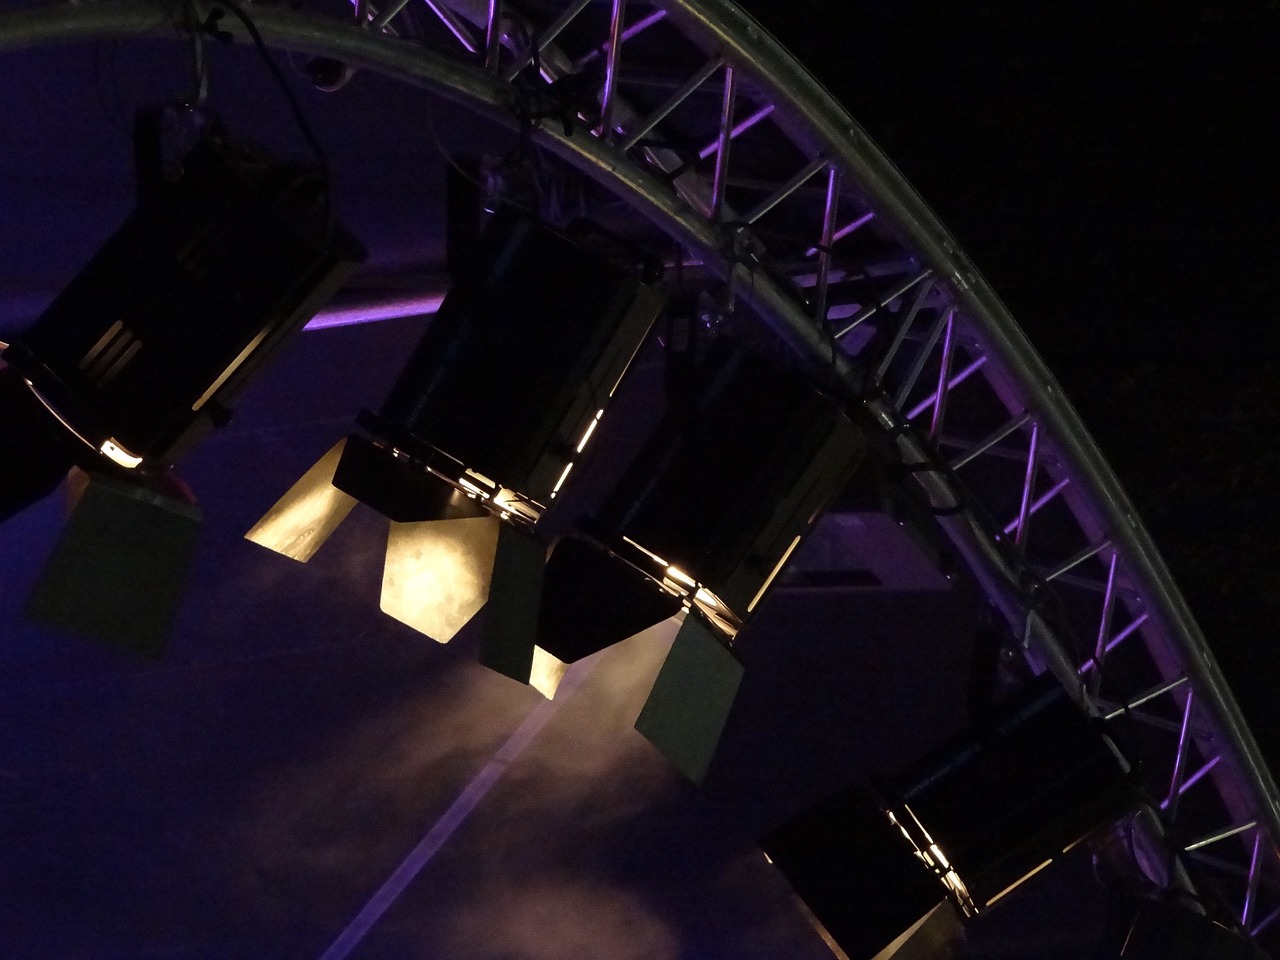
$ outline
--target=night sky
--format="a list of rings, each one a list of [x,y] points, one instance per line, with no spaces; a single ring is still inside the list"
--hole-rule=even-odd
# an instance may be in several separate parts
[[[1072,4],[1070,16],[1044,13],[1037,4],[1000,0],[948,5],[827,0],[749,0],[743,3],[809,66],[850,110],[951,229],[1027,332],[1066,389],[1152,531],[1274,767],[1280,760],[1280,711],[1275,695],[1280,659],[1273,626],[1280,618],[1280,517],[1272,502],[1280,475],[1280,407],[1275,396],[1280,340],[1280,5],[1274,2],[1170,4]]]

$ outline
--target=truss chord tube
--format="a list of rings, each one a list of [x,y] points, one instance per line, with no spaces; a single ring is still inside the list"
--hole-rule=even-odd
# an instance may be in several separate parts
[[[949,379],[946,386],[948,391],[953,390],[983,367],[987,361],[984,355],[978,357]],[[935,405],[940,393],[935,392],[915,406],[906,415],[908,419],[913,420]],[[941,435],[933,439],[935,443],[941,443]]]
[[[874,212],[869,211],[836,231],[830,241],[823,245],[828,248],[851,234],[875,218]],[[818,247],[811,247],[806,252],[805,257],[813,257],[821,251]]]
[[[737,123],[730,132],[730,140],[736,139],[772,114],[774,110],[773,104],[768,104]],[[716,139],[699,151],[699,159],[704,160],[718,154],[721,148],[721,141],[718,133]]]
[[[1187,683],[1187,678],[1184,676],[1156,686],[1127,701],[1121,706],[1105,715],[1104,719],[1111,720],[1116,718],[1128,711],[1136,708]]]
[[[940,364],[937,389],[934,395],[936,399],[928,433],[929,440],[936,445],[942,430],[950,384],[950,376],[953,356],[955,327],[955,312],[953,308],[947,311],[947,320]]]
[[[836,339],[842,338],[887,305],[905,294],[915,286],[933,275],[933,270],[925,269],[911,277],[900,286],[874,303],[869,305],[852,318],[848,324],[836,333]],[[903,401],[898,401],[900,406]]]
[[[543,30],[538,32],[525,51],[519,55],[503,74],[503,79],[510,83],[528,65],[533,61],[535,48],[540,53],[548,48],[569,25],[575,19],[588,7],[593,0],[575,0],[553,23]]]
[[[1189,853],[1253,829],[1258,825],[1254,820],[1246,823],[1239,824],[1208,834],[1185,846],[1184,851]]]
[[[857,194],[884,222],[884,235],[896,238],[944,277],[966,318],[981,329],[985,347],[993,360],[988,377],[1006,399],[1015,382],[1019,406],[1034,411],[1090,510],[1076,515],[1086,529],[1111,536],[1148,611],[1141,616],[1152,628],[1144,638],[1154,658],[1172,658],[1184,665],[1223,757],[1224,775],[1239,789],[1223,794],[1230,806],[1240,798],[1267,830],[1269,851],[1280,834],[1280,810],[1275,782],[1180,592],[1110,469],[1044,365],[1004,307],[930,211],[848,115],[794,60],[729,0],[660,0],[674,25],[706,50],[719,51],[753,69],[753,85],[774,110],[776,126],[810,156],[824,153],[856,175]],[[421,86],[510,125],[505,90],[476,78],[475,71],[418,47],[332,20],[264,6],[253,13],[267,43],[300,52],[326,55]],[[731,270],[706,223],[697,220],[651,175],[622,165],[587,137],[571,142],[546,122],[538,133],[551,151],[637,206],[637,210],[702,256],[712,270],[724,276]],[[123,0],[110,4],[29,7],[0,13],[0,49],[85,40],[108,39],[173,29],[152,4]],[[856,397],[866,385],[866,370],[846,356],[830,354],[828,337],[818,335],[793,299],[762,276],[755,289],[754,307],[813,371],[825,373]],[[975,578],[1010,623],[1021,622],[1024,612],[1008,560],[970,512],[938,521]],[[1033,614],[1031,622],[1038,644],[1034,668],[1052,670],[1066,682],[1080,670],[1071,664],[1054,633]],[[867,409],[886,430],[903,428],[895,410],[872,400]],[[921,481],[939,500],[947,496],[949,481],[930,473]]]
[[[899,322],[893,341],[876,367],[875,374],[878,380],[883,380],[892,362],[905,340],[910,328],[919,312],[923,307],[925,301],[934,287],[934,282],[930,280],[922,285],[912,302],[909,308]]]
[[[923,371],[924,366],[937,343],[951,315],[950,310],[941,312],[932,325],[926,338],[916,355],[906,377],[899,386],[894,398],[894,404],[897,409],[901,409],[910,393],[914,388],[919,377]],[[836,335],[837,339],[852,329],[853,324]]]
[[[633,149],[639,141],[649,133],[674,110],[700,88],[722,64],[720,57],[710,59],[674,93],[667,101],[635,127],[622,142],[618,148],[625,152]],[[580,0],[580,2],[589,2],[589,0]]]
[[[1100,451],[1062,395],[1057,383],[1003,304],[961,252],[939,220],[843,108],[816,81],[745,13],[727,0],[661,0],[678,26],[707,46],[757,65],[762,95],[790,108],[778,113],[777,124],[812,154],[823,152],[842,158],[845,169],[858,171],[859,193],[893,233],[950,281],[965,316],[982,326],[986,346],[1025,392],[1022,405],[1035,411],[1071,474],[1083,483],[1082,492],[1096,512],[1087,519],[1096,532],[1111,535],[1150,606],[1155,633],[1148,643],[1168,643],[1187,666],[1229,753],[1228,765],[1247,781],[1246,802],[1265,816],[1269,837],[1280,837],[1280,800],[1273,778],[1176,584]],[[946,523],[947,532],[967,539],[960,554],[977,562],[982,556],[993,566],[979,575],[979,581],[992,589],[1008,575],[997,555],[968,536],[980,537],[980,531]]]

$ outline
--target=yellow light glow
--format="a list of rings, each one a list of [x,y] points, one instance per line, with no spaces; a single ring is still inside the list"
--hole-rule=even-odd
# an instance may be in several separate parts
[[[472,498],[478,497],[487,500],[490,494],[476,485],[465,476],[458,480],[459,485],[465,489]]]
[[[691,576],[679,568],[674,566],[669,565],[665,572],[667,577],[688,587],[696,588],[698,584]]]
[[[892,812],[888,814],[890,821],[897,826],[912,846],[917,857],[930,867],[949,891],[965,916],[971,917],[978,913],[978,907],[963,880],[951,864],[939,845],[934,840],[909,805],[903,808],[924,842],[923,848],[905,825],[899,822]]]
[[[581,438],[576,448],[576,453],[580,454],[584,449],[602,417],[604,411],[600,410],[592,421],[590,421]]]
[[[539,646],[535,646],[529,682],[530,686],[541,693],[549,700],[553,699],[569,665]]]
[[[793,540],[762,585],[747,607],[748,614],[753,611],[784,566],[791,555],[800,542],[801,537],[797,535]]]
[[[1019,879],[1015,881],[994,896],[987,902],[986,906],[989,907],[1036,874],[1043,870],[1051,864],[1052,860],[1046,860]]]
[[[571,460],[565,466],[550,495],[553,499],[556,496],[565,482],[574,464]]]
[[[357,501],[331,484],[345,445],[343,439],[333,447],[284,494],[245,536],[248,540],[302,563],[309,561],[351,511]]]
[[[502,511],[504,520],[508,515],[517,517],[530,523],[536,523],[541,515],[540,506],[522,498],[518,493],[507,488],[501,488],[492,496],[492,504]]]
[[[446,643],[478,612],[488,598],[501,521],[494,516],[413,523],[393,523],[388,542],[381,597],[381,609],[390,616],[441,643]]]
[[[630,538],[624,535],[623,540],[643,553],[658,564],[664,568],[668,566],[668,562]]]
[[[142,464],[143,458],[136,456],[123,447],[112,438],[103,442],[99,449],[100,453],[117,464],[128,469],[135,469]]]

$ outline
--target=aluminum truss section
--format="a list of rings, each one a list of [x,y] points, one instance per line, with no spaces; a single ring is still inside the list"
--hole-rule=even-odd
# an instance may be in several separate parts
[[[1128,717],[1144,756],[1148,792],[1170,844],[1200,865],[1254,935],[1280,927],[1280,804],[1274,782],[1194,619],[1121,487],[1054,379],[1002,304],[936,218],[860,128],[811,76],[731,0],[413,0],[357,4],[354,18],[325,17],[254,6],[253,15],[268,44],[328,56],[412,83],[509,125],[525,124],[544,147],[615,195],[646,224],[671,238],[720,280],[739,309],[758,315],[819,379],[863,407],[894,447],[956,552],[1021,639],[1028,663],[1073,685],[1088,708],[1107,717]],[[0,49],[149,33],[177,34],[158,3],[108,0],[32,7],[0,16]],[[521,99],[566,77],[582,80],[591,95],[548,116],[521,114]],[[421,31],[402,18],[425,11],[437,29]]]

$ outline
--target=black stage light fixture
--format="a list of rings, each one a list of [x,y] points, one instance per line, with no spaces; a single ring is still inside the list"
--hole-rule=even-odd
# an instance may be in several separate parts
[[[1266,960],[1267,955],[1242,931],[1185,905],[1163,900],[1120,899],[1113,905],[1094,960]]]
[[[760,842],[768,860],[784,875],[793,888],[804,913],[836,955],[851,960],[883,959],[904,955],[904,946],[952,940],[960,920],[930,868],[912,853],[898,829],[890,821],[879,797],[869,788],[855,787],[834,795],[768,833]]]
[[[731,638],[754,611],[816,517],[852,476],[868,448],[865,433],[831,400],[800,375],[722,338],[713,344],[701,365],[690,401],[667,414],[586,529],[613,557],[632,566],[681,604],[695,607],[722,635]],[[595,634],[598,649],[623,637],[611,634],[606,609],[591,612],[595,627],[581,623],[576,643]],[[548,617],[566,615],[566,611],[548,608]]]
[[[1099,827],[1112,823],[1135,804],[1136,794],[1131,768],[1097,719],[1086,716],[1052,675],[1045,674],[1016,691],[997,707],[991,721],[938,748],[895,777],[884,791],[890,814],[924,860],[939,873],[959,908],[968,916],[982,912]]]
[[[478,248],[463,259],[450,290],[380,410],[357,418],[362,431],[335,448],[248,533],[249,539],[305,562],[357,500],[373,507],[393,521],[383,585],[382,610],[443,643],[487,603],[486,636],[494,635],[494,622],[518,615],[530,623],[524,634],[532,638],[545,550],[530,547],[532,528],[562,488],[602,418],[613,393],[664,303],[643,270],[604,256],[509,206],[498,211],[480,236]],[[501,671],[528,680],[534,651],[532,641],[486,648],[481,657]]]
[[[1097,829],[1110,824],[1135,804],[1136,790],[1130,768],[1097,720],[1086,717],[1051,675],[1030,682],[998,706],[991,720],[934,750],[875,791],[876,816],[871,815],[865,790],[844,793],[766,835],[761,844],[824,928],[853,960],[894,955],[880,952],[906,933],[939,924],[934,907],[944,896],[953,917],[970,917],[987,909]],[[891,826],[894,843],[889,843],[883,826]],[[920,876],[928,878],[932,892],[921,886]]]
[[[136,139],[139,178],[137,209],[4,356],[48,414],[80,441],[89,463],[129,470],[167,467],[203,435],[228,420],[234,400],[254,371],[312,316],[366,255],[356,240],[329,219],[322,180],[307,168],[274,160],[259,149],[234,140],[209,115],[179,106],[140,114]],[[177,175],[167,180],[162,131],[167,123],[196,131],[195,143],[181,159]]]
[[[729,709],[742,671],[727,649],[717,656],[705,644],[727,646],[764,596],[816,517],[849,480],[863,458],[868,443],[862,429],[800,375],[722,338],[711,345],[683,402],[667,413],[617,486],[583,528],[600,550],[581,537],[564,539],[553,550],[548,564],[537,646],[569,663],[617,642],[684,609],[691,611],[637,725],[686,774],[701,780]],[[694,687],[690,697],[666,696],[663,690]],[[695,665],[702,671],[695,676],[683,672]]]
[[[363,248],[329,216],[326,183],[307,167],[275,160],[260,149],[232,138],[211,114],[184,106],[149,108],[139,113],[135,131],[138,201],[136,209],[46,310],[2,355],[3,438],[16,453],[0,469],[0,520],[48,494],[73,464],[94,476],[29,610],[42,622],[125,643],[135,622],[138,649],[157,650],[157,625],[171,620],[177,590],[148,590],[139,578],[100,577],[109,566],[110,543],[133,543],[121,554],[158,571],[166,548],[172,550],[173,569],[183,569],[190,555],[191,532],[174,533],[199,522],[189,503],[163,492],[168,469],[193,443],[229,419],[234,401],[251,375],[313,315],[365,256]],[[135,619],[89,598],[106,581],[137,599],[119,598]],[[154,538],[140,531],[132,541],[108,514],[117,507],[133,527],[155,520]]]

